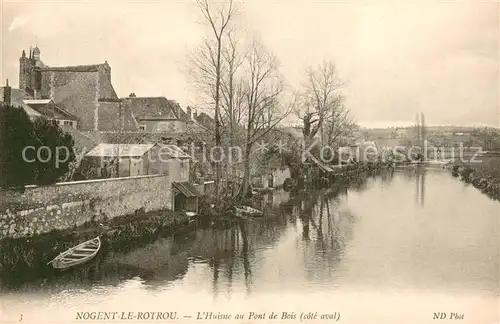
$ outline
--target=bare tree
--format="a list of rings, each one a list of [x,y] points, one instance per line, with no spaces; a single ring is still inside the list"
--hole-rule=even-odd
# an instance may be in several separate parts
[[[244,130],[241,126],[241,122],[247,108],[245,104],[244,73],[243,65],[246,54],[245,49],[235,35],[234,30],[227,32],[227,42],[223,57],[223,63],[225,67],[221,85],[223,120],[223,124],[227,125],[227,129],[230,149],[229,154],[230,158],[227,162],[228,172],[226,173],[231,179],[231,195],[235,194],[236,188],[235,184],[239,178],[237,166],[241,151],[236,152],[236,148],[240,148],[244,138]]]
[[[280,101],[284,92],[284,82],[279,70],[278,61],[263,45],[260,41],[255,40],[251,42],[245,61],[246,76],[245,85],[245,99],[247,107],[244,118],[245,138],[244,161],[244,174],[240,189],[240,196],[244,196],[248,193],[250,174],[250,154],[255,143],[260,140],[273,129],[293,110],[291,105],[283,109]]]
[[[197,60],[194,60],[195,66],[201,72],[199,76],[203,76],[203,80],[199,81],[214,86],[207,89],[209,96],[214,100],[213,104],[214,110],[214,128],[215,146],[218,147],[215,165],[216,203],[220,202],[221,175],[222,175],[220,162],[221,152],[221,117],[220,105],[221,97],[221,85],[223,65],[223,51],[225,40],[225,34],[230,28],[230,24],[238,10],[233,0],[230,0],[226,3],[214,3],[208,0],[196,0],[196,3],[203,17],[203,22],[209,27],[210,31],[209,35],[205,40],[203,50],[198,51]]]
[[[227,33],[227,45],[222,56],[224,57],[223,63],[226,67],[225,72],[221,79],[221,92],[223,99],[222,107],[229,127],[229,137],[231,141],[231,145],[234,145],[234,141],[236,136],[236,130],[237,126],[241,121],[247,107],[245,105],[244,79],[242,76],[242,66],[245,60],[246,52],[240,49],[240,43],[232,30]]]
[[[332,147],[338,147],[343,146],[347,144],[349,139],[357,128],[357,124],[352,120],[349,114],[349,110],[344,106],[346,105],[341,104],[336,107],[331,113],[330,118],[325,121],[325,134],[326,140],[328,145]]]
[[[325,120],[333,116],[341,104],[342,98],[337,91],[343,86],[343,82],[338,78],[335,66],[332,61],[325,61],[315,68],[310,67],[306,69],[306,81],[300,94],[302,101],[302,110],[297,112],[299,117],[303,123],[303,133],[306,143],[310,143],[315,136],[319,133],[321,142],[325,144],[325,129],[324,131]]]
[[[208,128],[201,124],[202,132],[190,132],[193,137],[206,144],[208,154],[215,147],[232,148],[225,153],[230,154],[232,159],[224,159],[219,164],[220,169],[229,172],[221,172],[221,183],[224,177],[231,178],[233,182],[237,178],[235,164],[229,162],[238,161],[239,155],[236,149],[241,146],[243,139],[243,130],[241,126],[241,121],[246,109],[242,66],[245,55],[241,41],[235,37],[234,29],[230,29],[224,35],[224,45],[222,51],[220,79],[219,124],[219,131],[222,138],[219,145],[215,145],[215,140],[209,140],[217,135],[213,123]],[[216,77],[215,68],[216,63],[217,41],[206,41],[191,54],[189,72],[199,91],[208,101],[206,105],[212,110],[214,106]],[[216,170],[216,164],[212,162],[212,168]],[[206,157],[211,161],[211,155]],[[220,190],[223,191],[222,184]]]

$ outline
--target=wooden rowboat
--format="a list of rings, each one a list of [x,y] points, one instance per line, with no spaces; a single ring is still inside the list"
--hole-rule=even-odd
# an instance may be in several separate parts
[[[66,269],[86,262],[93,258],[98,252],[101,246],[101,241],[99,237],[97,237],[82,243],[63,252],[47,264],[52,264],[53,268],[60,269]]]

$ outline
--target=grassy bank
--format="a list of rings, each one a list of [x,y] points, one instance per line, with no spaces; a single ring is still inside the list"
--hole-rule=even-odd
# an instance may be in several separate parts
[[[500,157],[495,157],[487,160],[482,163],[470,163],[468,164],[460,163],[453,166],[452,171],[453,175],[460,178],[463,182],[469,183],[493,199],[500,200]]]

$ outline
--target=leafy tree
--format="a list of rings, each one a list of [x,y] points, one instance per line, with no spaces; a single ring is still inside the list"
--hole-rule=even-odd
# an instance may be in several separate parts
[[[0,105],[0,188],[19,187],[32,182],[36,174],[36,169],[33,163],[26,162],[23,156],[23,149],[28,146],[33,146],[37,143],[34,138],[34,127],[28,116],[24,110],[8,105]],[[27,151],[25,155],[26,160],[32,160],[37,157],[35,151]]]
[[[75,157],[73,149],[74,141],[72,137],[61,129],[56,122],[41,117],[34,120],[33,125],[37,143],[36,148],[39,155],[36,160],[36,172],[35,183],[44,185],[54,183],[60,180],[69,170],[70,163],[74,161]],[[46,148],[41,149],[42,145]]]
[[[73,150],[74,141],[71,136],[63,131],[55,122],[41,117],[32,121],[23,109],[8,105],[1,105],[0,110],[0,188],[7,188],[21,187],[27,184],[36,184],[45,185],[57,182],[68,172],[70,163],[76,159]]]

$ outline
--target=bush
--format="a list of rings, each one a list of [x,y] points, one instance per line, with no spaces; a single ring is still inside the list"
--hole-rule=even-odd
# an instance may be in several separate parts
[[[1,105],[0,110],[0,188],[7,188],[21,187],[27,184],[51,184],[57,182],[68,172],[70,163],[76,159],[73,150],[74,141],[71,136],[63,132],[55,122],[40,117],[33,122],[23,109],[8,105]],[[39,150],[43,146],[48,149]]]
[[[36,169],[34,164],[25,162],[22,155],[23,149],[27,146],[35,146],[36,142],[35,140],[34,127],[25,111],[21,109],[6,105],[0,105],[0,188],[19,187],[32,182],[36,174]],[[32,159],[36,157],[35,152],[27,152],[26,158]]]

